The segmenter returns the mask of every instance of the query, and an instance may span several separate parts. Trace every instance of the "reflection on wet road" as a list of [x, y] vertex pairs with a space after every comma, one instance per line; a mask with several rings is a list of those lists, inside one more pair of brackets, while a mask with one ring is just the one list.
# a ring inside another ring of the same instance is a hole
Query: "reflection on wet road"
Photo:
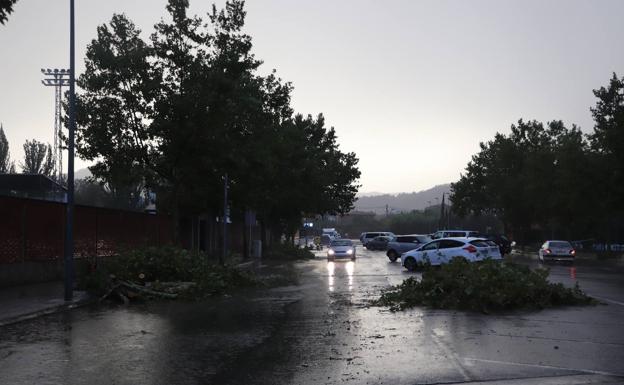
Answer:
[[334, 285], [336, 276], [342, 278], [347, 277], [347, 281], [341, 280], [340, 283], [346, 283], [348, 291], [351, 291], [353, 288], [353, 282], [355, 270], [355, 262], [351, 261], [343, 262], [337, 262], [331, 261], [327, 262], [327, 266], [328, 288], [329, 292], [334, 292], [335, 288]]
[[[0, 384], [381, 384], [449, 383], [486, 380], [555, 378], [564, 383], [612, 379], [609, 375], [623, 375], [624, 349], [624, 307], [614, 304], [584, 308], [567, 308], [528, 313], [492, 315], [421, 309], [393, 313], [384, 308], [370, 307], [368, 301], [377, 297], [382, 289], [413, 275], [396, 263], [390, 263], [383, 252], [372, 252], [359, 248], [357, 261], [328, 262], [323, 252], [314, 260], [296, 264], [301, 276], [301, 285], [262, 291], [258, 290], [202, 302], [165, 302], [123, 307], [82, 309], [46, 317], [0, 329]], [[591, 294], [624, 302], [622, 275], [598, 267], [578, 266], [575, 279]], [[552, 266], [552, 279], [570, 286], [574, 283], [567, 266]]]

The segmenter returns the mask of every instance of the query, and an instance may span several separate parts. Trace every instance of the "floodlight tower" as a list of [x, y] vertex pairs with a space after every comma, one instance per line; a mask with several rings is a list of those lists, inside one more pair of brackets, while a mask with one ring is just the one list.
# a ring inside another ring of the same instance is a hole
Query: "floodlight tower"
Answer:
[[69, 86], [70, 80], [69, 81], [70, 70], [66, 69], [40, 69], [44, 76], [42, 83], [45, 86], [55, 87], [55, 110], [54, 133], [54, 154], [56, 162], [55, 169], [55, 174], [59, 183], [63, 184], [63, 164], [62, 147], [60, 142], [60, 138], [62, 127], [62, 87]]

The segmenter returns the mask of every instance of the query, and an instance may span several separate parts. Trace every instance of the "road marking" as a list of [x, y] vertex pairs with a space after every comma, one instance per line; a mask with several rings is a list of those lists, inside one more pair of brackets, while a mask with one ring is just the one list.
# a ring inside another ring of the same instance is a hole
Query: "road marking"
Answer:
[[596, 299], [607, 302], [615, 304], [622, 306], [624, 306], [624, 302], [621, 302], [605, 298], [596, 296], [589, 293], [587, 293], [587, 294]]
[[462, 358], [467, 361], [474, 361], [488, 363], [506, 364], [511, 365], [527, 367], [534, 367], [550, 369], [567, 370], [567, 371], [588, 373], [609, 376], [623, 377], [621, 373], [619, 374], [610, 372], [593, 370], [589, 369], [585, 369], [569, 368], [551, 365], [533, 364], [513, 362], [494, 360], [467, 357]]
[[445, 342], [440, 338], [446, 333], [442, 330], [438, 329], [433, 329], [431, 335], [434, 342], [443, 351], [459, 372], [463, 378], [465, 382], [474, 381], [474, 377], [473, 379], [468, 372], [461, 363], [459, 358]]

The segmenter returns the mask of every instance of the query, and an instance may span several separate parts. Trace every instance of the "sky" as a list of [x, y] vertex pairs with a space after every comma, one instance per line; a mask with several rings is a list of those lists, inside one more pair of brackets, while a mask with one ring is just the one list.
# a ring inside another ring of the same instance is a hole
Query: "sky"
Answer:
[[[324, 114], [328, 125], [335, 126], [341, 150], [355, 152], [359, 158], [361, 193], [418, 191], [457, 180], [481, 142], [491, 140], [496, 132], [506, 133], [517, 119], [546, 121], [557, 120], [579, 125], [585, 132], [592, 132], [593, 122], [589, 108], [596, 104], [592, 90], [606, 85], [613, 72], [624, 77], [624, 1], [616, 0], [487, 0], [396, 0], [380, 1], [358, 0], [247, 0], [246, 32], [252, 36], [255, 55], [264, 61], [262, 72], [276, 68], [280, 77], [294, 84], [292, 103], [296, 113]], [[68, 0], [19, 0], [5, 25], [0, 25], [0, 118], [11, 147], [11, 156], [19, 163], [23, 156], [22, 145], [27, 138], [53, 143], [54, 89], [41, 85], [41, 68], [68, 68], [69, 54]], [[88, 43], [96, 36], [96, 26], [108, 22], [114, 13], [125, 13], [149, 36], [155, 23], [166, 15], [165, 0], [76, 0], [76, 62], [78, 75], [84, 70], [84, 54]], [[212, 1], [190, 0], [191, 12], [203, 15], [211, 8]], [[76, 159], [77, 170], [89, 164]]]

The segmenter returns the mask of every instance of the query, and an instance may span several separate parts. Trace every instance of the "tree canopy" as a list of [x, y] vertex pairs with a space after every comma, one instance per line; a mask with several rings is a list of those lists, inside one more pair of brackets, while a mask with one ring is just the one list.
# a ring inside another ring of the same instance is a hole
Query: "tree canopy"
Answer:
[[10, 159], [10, 153], [9, 144], [3, 129], [2, 125], [0, 125], [0, 174], [15, 173], [15, 168], [14, 163]]
[[16, 0], [0, 0], [0, 24], [4, 24], [8, 19], [8, 15], [12, 13], [14, 4], [18, 1]]
[[576, 125], [569, 128], [560, 121], [551, 121], [545, 125], [536, 121], [520, 121], [512, 126], [509, 134], [497, 133], [493, 140], [480, 144], [480, 151], [472, 157], [459, 181], [452, 185], [453, 208], [459, 215], [493, 213], [505, 224], [506, 230], [522, 238], [530, 235], [532, 229], [547, 235], [579, 239], [594, 236], [598, 238], [612, 238], [617, 228], [622, 226], [622, 202], [624, 179], [624, 82], [614, 74], [607, 88], [603, 87], [593, 92], [598, 99], [596, 106], [591, 109], [595, 122], [594, 131], [586, 136]]
[[50, 144], [45, 144], [34, 139], [30, 141], [27, 139], [23, 146], [24, 152], [24, 160], [21, 164], [22, 172], [26, 174], [42, 174], [50, 177], [54, 177], [55, 165], [56, 165], [54, 155]]
[[81, 91], [77, 96], [77, 153], [81, 158], [96, 162], [90, 169], [96, 179], [111, 186], [135, 186], [138, 182], [157, 194], [157, 207], [175, 215], [207, 213], [220, 214], [223, 201], [223, 177], [228, 174], [231, 205], [239, 210], [254, 209], [265, 225], [280, 232], [292, 232], [300, 223], [302, 215], [349, 212], [358, 188], [356, 182], [360, 175], [356, 154], [340, 152], [335, 129], [326, 127], [322, 113], [317, 116], [295, 114], [290, 103], [293, 86], [278, 77], [275, 70], [261, 75], [261, 62], [252, 52], [252, 38], [243, 31], [246, 13], [243, 0], [227, 1], [222, 10], [214, 6], [206, 18], [188, 15], [188, 0], [169, 0], [166, 7], [169, 17], [158, 22], [148, 40], [142, 39], [140, 30], [124, 15], [114, 15], [110, 22], [97, 28], [97, 37], [88, 45], [85, 63], [86, 71], [77, 79]]

